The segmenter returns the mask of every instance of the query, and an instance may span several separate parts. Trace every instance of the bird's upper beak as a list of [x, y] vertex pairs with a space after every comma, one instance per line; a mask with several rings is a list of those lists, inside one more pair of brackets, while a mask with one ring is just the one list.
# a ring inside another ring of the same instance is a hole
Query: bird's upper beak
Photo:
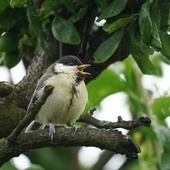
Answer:
[[92, 75], [90, 73], [82, 71], [84, 70], [84, 69], [90, 66], [90, 64], [82, 64], [84, 65], [77, 66], [77, 71], [82, 75]]

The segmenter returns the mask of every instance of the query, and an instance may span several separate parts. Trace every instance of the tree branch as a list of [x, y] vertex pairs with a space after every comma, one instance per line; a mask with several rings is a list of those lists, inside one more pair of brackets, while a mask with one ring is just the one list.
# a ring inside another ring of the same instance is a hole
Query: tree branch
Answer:
[[83, 146], [93, 146], [110, 151], [117, 153], [124, 154], [127, 156], [134, 158], [138, 158], [138, 153], [140, 153], [140, 149], [133, 141], [130, 136], [123, 134], [117, 130], [111, 130], [114, 128], [121, 128], [130, 129], [141, 126], [150, 126], [151, 120], [147, 117], [143, 117], [135, 120], [129, 121], [123, 121], [121, 117], [118, 118], [118, 122], [101, 121], [91, 116], [96, 109], [93, 109], [86, 115], [81, 116], [78, 121], [88, 123], [98, 128], [80, 128], [75, 131], [75, 128], [71, 128], [57, 127], [56, 133], [53, 141], [50, 140], [48, 133], [48, 129], [34, 131], [34, 132], [20, 134], [24, 127], [28, 125], [35, 116], [41, 105], [46, 99], [50, 94], [54, 88], [51, 86], [45, 89], [46, 92], [42, 101], [37, 102], [36, 105], [32, 105], [30, 112], [19, 124], [14, 131], [10, 136], [0, 143], [0, 165], [1, 165], [13, 157], [18, 155], [29, 150], [48, 146], [53, 147], [62, 146], [66, 147]]
[[13, 145], [9, 145], [9, 144], [5, 139], [4, 141], [0, 143], [0, 166], [7, 161], [16, 156], [19, 156], [20, 154], [32, 149], [35, 149], [43, 147], [58, 147], [62, 146], [66, 147], [85, 146], [90, 146], [99, 147], [100, 149], [104, 149], [117, 153], [124, 154], [130, 157], [134, 158], [138, 158], [138, 153], [140, 152], [140, 148], [135, 144], [129, 136], [122, 135], [122, 133], [116, 130], [110, 130], [91, 128], [80, 128], [75, 131], [75, 128], [71, 128], [57, 127], [53, 142], [49, 137], [48, 133], [48, 129], [34, 131], [34, 132], [20, 134], [15, 140], [15, 144], [14, 142]]
[[0, 139], [8, 136], [14, 129], [18, 124], [20, 120], [22, 120], [25, 115], [25, 110], [18, 107], [9, 101], [5, 101], [1, 100], [0, 103]]
[[142, 126], [150, 126], [151, 122], [150, 118], [148, 117], [140, 117], [140, 118], [129, 121], [124, 121], [119, 115], [118, 120], [117, 122], [113, 122], [101, 120], [99, 120], [93, 117], [89, 114], [85, 114], [87, 115], [81, 115], [79, 119], [76, 121], [81, 122], [87, 123], [94, 126], [98, 128], [110, 129], [121, 128], [127, 129], [127, 130]]
[[13, 86], [11, 85], [7, 82], [2, 81], [4, 82], [0, 82], [0, 97], [5, 97], [11, 94], [12, 90], [13, 90]]

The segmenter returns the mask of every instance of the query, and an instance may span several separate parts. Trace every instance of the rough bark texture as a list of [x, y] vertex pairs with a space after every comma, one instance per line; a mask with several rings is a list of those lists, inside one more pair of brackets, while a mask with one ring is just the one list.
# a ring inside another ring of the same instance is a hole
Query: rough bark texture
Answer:
[[140, 151], [139, 147], [134, 144], [129, 136], [122, 135], [121, 132], [113, 130], [108, 130], [92, 128], [83, 128], [77, 129], [75, 132], [75, 128], [68, 128], [58, 127], [54, 138], [54, 139], [53, 143], [48, 135], [48, 129], [40, 130], [34, 132], [28, 133], [24, 133], [20, 135], [16, 138], [15, 142], [9, 144], [8, 141], [4, 140], [4, 141], [0, 143], [0, 165], [7, 161], [13, 157], [18, 156], [22, 153], [26, 152], [26, 151], [43, 147], [58, 147], [62, 146], [66, 147], [83, 146], [93, 146], [101, 148], [99, 149], [104, 149], [117, 153], [125, 154], [130, 157], [137, 158], [137, 155]]

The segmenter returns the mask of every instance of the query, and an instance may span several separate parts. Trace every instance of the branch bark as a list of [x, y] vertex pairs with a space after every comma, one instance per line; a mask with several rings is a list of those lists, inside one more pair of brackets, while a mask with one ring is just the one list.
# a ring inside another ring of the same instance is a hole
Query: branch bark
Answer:
[[11, 94], [13, 89], [13, 86], [11, 85], [7, 82], [3, 82], [5, 81], [1, 82], [0, 83], [0, 97], [5, 97]]
[[0, 139], [8, 136], [15, 128], [18, 124], [20, 120], [22, 120], [25, 115], [25, 110], [18, 107], [10, 101], [3, 101], [3, 99], [1, 99], [0, 102]]
[[[116, 123], [105, 121], [101, 121], [94, 118], [89, 115], [84, 116], [82, 115], [78, 121], [89, 123], [100, 128], [79, 128], [75, 130], [75, 128], [71, 128], [57, 127], [56, 133], [53, 141], [49, 138], [48, 129], [33, 131], [35, 132], [25, 133], [19, 134], [25, 126], [24, 125], [28, 123], [38, 108], [33, 108], [33, 112], [29, 118], [29, 116], [25, 117], [14, 131], [10, 136], [0, 143], [0, 165], [1, 165], [13, 157], [18, 155], [29, 150], [49, 146], [56, 147], [65, 146], [63, 147], [86, 146], [93, 146], [98, 147], [101, 149], [105, 149], [112, 152], [117, 153], [124, 154], [129, 157], [138, 158], [138, 153], [140, 153], [140, 149], [133, 141], [130, 136], [126, 135], [122, 135], [122, 133], [117, 130], [113, 130], [112, 128], [122, 127], [128, 129], [130, 129], [144, 125], [145, 126], [149, 126], [151, 122], [149, 118], [140, 118], [135, 120], [129, 121], [124, 121], [119, 119]], [[140, 120], [148, 120], [143, 124]], [[49, 92], [52, 90], [50, 87]]]
[[101, 120], [99, 120], [95, 118], [88, 114], [86, 115], [81, 115], [79, 119], [77, 120], [81, 122], [87, 123], [94, 126], [98, 128], [103, 128], [108, 129], [123, 128], [128, 130], [131, 129], [142, 126], [150, 126], [151, 121], [149, 117], [140, 117], [139, 119], [135, 119], [130, 121], [126, 121], [122, 120], [122, 119], [119, 115], [118, 120], [117, 122], [112, 122]]
[[138, 158], [138, 154], [140, 151], [139, 147], [135, 144], [129, 136], [124, 135], [120, 132], [116, 130], [110, 130], [91, 128], [80, 128], [75, 131], [75, 128], [69, 128], [59, 127], [56, 129], [56, 133], [52, 142], [50, 138], [49, 139], [48, 130], [49, 129], [39, 130], [28, 133], [24, 133], [18, 136], [15, 141], [12, 145], [5, 139], [4, 141], [0, 143], [0, 166], [12, 158], [16, 156], [19, 156], [20, 154], [32, 149], [35, 149], [43, 147], [59, 147], [64, 146], [64, 147], [87, 146], [92, 146], [97, 147], [101, 149], [105, 149], [116, 153], [124, 154], [130, 157], [134, 158]]

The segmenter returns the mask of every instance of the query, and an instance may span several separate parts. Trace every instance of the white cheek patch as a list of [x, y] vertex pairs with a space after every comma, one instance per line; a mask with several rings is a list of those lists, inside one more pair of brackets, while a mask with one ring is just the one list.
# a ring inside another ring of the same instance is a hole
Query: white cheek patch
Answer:
[[57, 63], [54, 67], [55, 72], [62, 73], [71, 74], [75, 74], [76, 72], [76, 67], [78, 66], [67, 66], [60, 63]]

